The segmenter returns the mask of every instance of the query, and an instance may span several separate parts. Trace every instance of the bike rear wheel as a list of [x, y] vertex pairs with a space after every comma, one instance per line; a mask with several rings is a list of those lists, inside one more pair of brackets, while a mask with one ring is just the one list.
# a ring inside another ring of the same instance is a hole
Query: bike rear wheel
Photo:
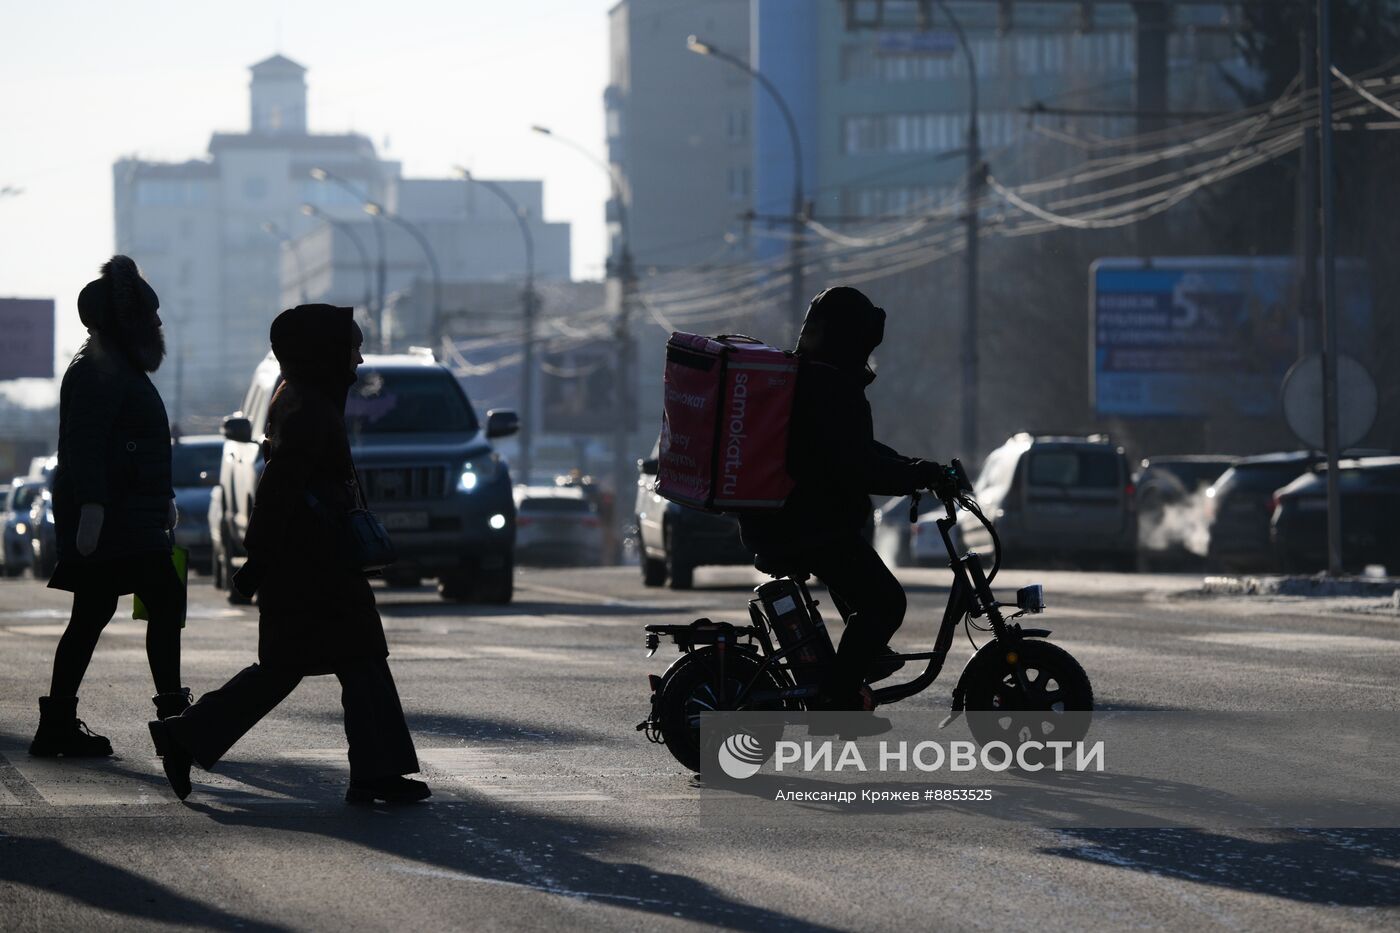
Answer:
[[672, 674], [662, 691], [658, 713], [663, 743], [680, 764], [694, 772], [700, 771], [700, 715], [705, 712], [736, 710], [779, 710], [784, 708], [782, 701], [775, 700], [734, 706], [734, 700], [757, 675], [754, 690], [781, 689], [785, 686], [771, 668], [760, 673], [761, 660], [747, 651], [730, 651], [726, 659], [723, 692], [718, 689], [718, 655], [712, 648], [692, 652]]

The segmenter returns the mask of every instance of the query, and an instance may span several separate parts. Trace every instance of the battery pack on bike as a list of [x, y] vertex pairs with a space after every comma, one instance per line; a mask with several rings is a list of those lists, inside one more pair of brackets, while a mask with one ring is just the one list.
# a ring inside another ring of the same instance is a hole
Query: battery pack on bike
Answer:
[[761, 585], [755, 590], [761, 610], [770, 628], [786, 655], [795, 682], [799, 685], [815, 684], [833, 659], [835, 653], [830, 636], [819, 614], [810, 610], [797, 584], [791, 579], [781, 578]]
[[663, 421], [659, 446], [656, 493], [688, 507], [720, 512], [764, 511], [781, 508], [794, 485], [786, 466], [789, 425], [797, 383], [798, 361], [792, 354], [740, 335], [709, 337], [677, 332], [668, 339], [664, 375]]

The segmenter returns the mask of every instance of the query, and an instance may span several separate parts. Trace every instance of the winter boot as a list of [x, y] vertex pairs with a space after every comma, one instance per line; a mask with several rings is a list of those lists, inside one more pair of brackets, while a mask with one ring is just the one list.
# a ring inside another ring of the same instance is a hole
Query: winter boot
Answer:
[[40, 712], [40, 723], [28, 752], [34, 757], [94, 757], [109, 756], [113, 754], [112, 746], [106, 737], [92, 733], [83, 721], [76, 718], [77, 697], [46, 697], [39, 698]]
[[147, 723], [153, 742], [158, 749], [163, 749], [163, 770], [172, 789], [180, 801], [186, 800], [192, 789], [190, 774], [193, 759], [189, 752], [171, 735], [169, 727], [162, 719]]
[[346, 802], [353, 804], [373, 804], [377, 799], [392, 804], [410, 803], [428, 798], [432, 794], [426, 783], [401, 776], [394, 776], [372, 780], [360, 781], [352, 779], [346, 794]]
[[[158, 694], [152, 698], [156, 708], [158, 720], [163, 720], [180, 715], [193, 704], [192, 691], [187, 687], [183, 687], [178, 691]], [[156, 747], [156, 753], [158, 757], [164, 757], [165, 749], [161, 738], [153, 730], [152, 734]], [[163, 737], [164, 731], [158, 734]]]

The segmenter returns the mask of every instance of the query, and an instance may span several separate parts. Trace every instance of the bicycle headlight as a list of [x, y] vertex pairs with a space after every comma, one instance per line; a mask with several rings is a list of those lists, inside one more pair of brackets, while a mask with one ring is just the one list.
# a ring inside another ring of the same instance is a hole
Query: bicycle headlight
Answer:
[[458, 491], [470, 493], [483, 483], [488, 483], [495, 478], [499, 470], [500, 459], [498, 454], [493, 452], [468, 459], [463, 465], [457, 486]]

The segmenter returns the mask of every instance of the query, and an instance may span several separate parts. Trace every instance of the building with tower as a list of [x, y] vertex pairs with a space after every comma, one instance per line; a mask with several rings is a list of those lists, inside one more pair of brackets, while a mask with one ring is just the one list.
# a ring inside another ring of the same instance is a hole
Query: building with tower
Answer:
[[[132, 256], [161, 296], [168, 351], [168, 362], [154, 375], [174, 422], [186, 431], [214, 429], [220, 418], [239, 406], [253, 369], [268, 351], [268, 326], [278, 312], [292, 302], [325, 300], [358, 306], [367, 325], [374, 323], [365, 305], [379, 300], [362, 289], [367, 264], [379, 266], [376, 225], [385, 238], [386, 294], [429, 275], [427, 257], [400, 225], [370, 218], [363, 209], [368, 201], [409, 222], [430, 221], [429, 241], [452, 276], [516, 274], [507, 256], [483, 255], [476, 264], [456, 260], [474, 240], [516, 242], [515, 218], [470, 212], [468, 183], [458, 180], [403, 179], [400, 163], [380, 157], [369, 137], [358, 133], [312, 133], [308, 126], [306, 68], [284, 56], [277, 54], [250, 67], [248, 130], [212, 133], [206, 156], [182, 162], [156, 162], [124, 157], [113, 165], [116, 250]], [[543, 278], [569, 276], [569, 225], [545, 224], [537, 209], [530, 222], [537, 226], [537, 266]], [[346, 229], [367, 248], [365, 257], [350, 251]], [[322, 236], [325, 249], [293, 248]], [[338, 229], [342, 235], [332, 241], [326, 230]]]

